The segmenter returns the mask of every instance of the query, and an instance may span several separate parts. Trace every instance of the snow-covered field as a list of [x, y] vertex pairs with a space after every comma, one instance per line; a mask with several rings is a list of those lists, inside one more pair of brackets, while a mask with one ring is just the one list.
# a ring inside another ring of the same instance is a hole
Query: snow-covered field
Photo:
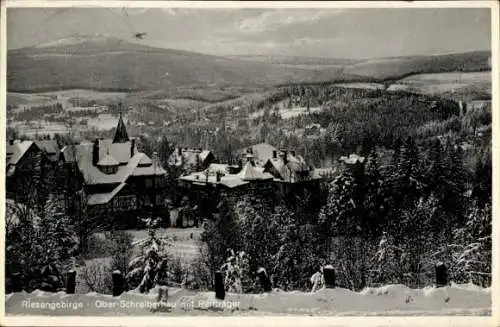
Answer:
[[6, 295], [5, 309], [6, 315], [51, 315], [55, 316], [68, 315], [103, 316], [147, 315], [246, 315], [319, 315], [358, 316], [452, 315], [491, 315], [491, 289], [480, 288], [473, 285], [452, 285], [445, 288], [410, 289], [402, 285], [392, 285], [376, 288], [368, 288], [360, 292], [354, 292], [344, 289], [324, 289], [314, 293], [274, 291], [266, 294], [227, 294], [224, 301], [216, 300], [213, 292], [194, 292], [178, 288], [170, 288], [167, 302], [157, 302], [158, 289], [153, 289], [149, 294], [145, 295], [134, 292], [127, 292], [118, 297], [93, 293], [69, 295], [62, 293], [46, 293], [38, 290], [30, 294], [18, 293]]
[[[202, 231], [202, 228], [157, 228], [157, 234], [163, 236], [168, 236], [172, 245], [169, 252], [175, 257], [181, 258], [181, 261], [190, 262], [197, 257], [199, 253], [197, 241], [200, 239], [200, 235]], [[127, 230], [127, 232], [131, 234], [133, 238], [133, 242], [137, 242], [147, 237], [148, 230]], [[99, 237], [104, 237], [103, 233], [98, 233]], [[193, 238], [191, 238], [191, 234], [193, 234]]]
[[417, 74], [405, 78], [389, 86], [388, 91], [397, 91], [399, 90], [408, 91], [425, 94], [437, 94], [456, 91], [464, 87], [475, 86], [483, 90], [488, 93], [491, 93], [491, 72], [454, 72], [452, 73]]
[[[279, 113], [282, 119], [288, 119], [296, 117], [300, 115], [306, 115], [314, 112], [318, 112], [322, 109], [319, 107], [310, 107], [310, 109], [308, 113], [307, 107], [293, 107], [291, 108], [281, 108], [279, 109]], [[264, 110], [261, 110], [251, 113], [249, 118], [254, 119], [263, 116], [264, 112]]]
[[46, 121], [41, 121], [31, 124], [26, 124], [22, 122], [15, 122], [9, 123], [9, 127], [15, 128], [17, 130], [21, 133], [28, 136], [32, 136], [48, 134], [50, 135], [59, 134], [67, 134], [69, 131], [67, 126], [62, 123]]
[[[198, 241], [203, 228], [188, 228], [184, 229], [180, 228], [161, 228], [157, 230], [158, 235], [164, 235], [169, 237], [172, 245], [169, 252], [175, 257], [180, 258], [182, 263], [191, 263], [199, 254], [197, 241]], [[133, 236], [135, 242], [136, 242], [147, 237], [147, 230], [128, 230]], [[192, 239], [189, 234], [194, 234]]]
[[[117, 126], [116, 125], [118, 120], [118, 117], [110, 114], [101, 114], [96, 117], [89, 118], [87, 124], [89, 127], [93, 127], [97, 129], [98, 130], [110, 130]], [[126, 122], [128, 120], [128, 116], [125, 114], [123, 118]]]

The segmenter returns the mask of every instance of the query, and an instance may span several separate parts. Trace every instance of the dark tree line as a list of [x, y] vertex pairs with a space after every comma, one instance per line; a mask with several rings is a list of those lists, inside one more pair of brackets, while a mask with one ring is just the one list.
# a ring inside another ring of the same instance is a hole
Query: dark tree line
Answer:
[[45, 114], [56, 114], [54, 115], [60, 114], [64, 112], [64, 110], [61, 103], [56, 103], [52, 105], [34, 106], [12, 114], [15, 119], [21, 121], [26, 121], [37, 120], [42, 119]]
[[491, 277], [491, 157], [488, 150], [477, 156], [477, 165], [472, 172], [464, 167], [462, 149], [451, 142], [442, 142], [437, 139], [427, 145], [418, 145], [411, 137], [404, 140], [397, 139], [393, 147], [393, 154], [389, 164], [380, 166], [376, 149], [372, 147], [364, 163], [347, 166], [329, 186], [326, 203], [306, 220], [300, 219], [301, 207], [307, 205], [307, 200], [293, 208], [288, 205], [266, 206], [253, 199], [244, 199], [234, 206], [223, 206], [214, 220], [206, 223], [203, 235], [207, 265], [215, 272], [225, 260], [227, 250], [243, 251], [248, 255], [250, 273], [263, 266], [271, 273], [274, 286], [286, 289], [305, 289], [309, 288], [308, 278], [322, 264], [332, 264], [337, 271], [339, 284], [343, 287], [358, 290], [364, 287], [390, 283], [399, 283], [414, 287], [430, 286], [434, 279], [434, 264], [440, 261], [448, 264], [452, 280], [458, 283], [473, 282], [480, 285], [489, 285]]
[[[458, 275], [459, 266], [466, 263], [456, 261], [459, 254], [449, 247], [467, 241], [457, 236], [457, 232], [467, 227], [470, 219], [482, 219], [482, 225], [485, 230], [491, 230], [491, 209], [476, 212], [491, 205], [491, 188], [481, 187], [491, 182], [491, 175], [487, 168], [492, 159], [485, 156], [478, 156], [476, 168], [473, 172], [467, 171], [463, 163], [463, 154], [460, 147], [450, 142], [442, 143], [437, 139], [427, 147], [419, 147], [410, 137], [403, 142], [396, 140], [394, 147], [394, 153], [390, 164], [384, 167], [378, 167], [375, 150], [370, 152], [366, 164], [346, 170], [332, 183], [329, 198], [320, 215], [320, 223], [327, 255], [332, 255], [332, 243], [349, 242], [359, 239], [366, 244], [371, 244], [375, 251], [379, 239], [383, 237], [392, 240], [391, 250], [397, 249], [397, 264], [390, 274], [379, 273], [372, 276], [373, 280], [382, 283], [398, 281], [413, 286], [422, 286], [429, 282], [430, 262], [439, 259], [455, 269], [457, 282], [468, 282]], [[481, 262], [489, 263], [491, 253], [485, 246]], [[368, 273], [357, 281], [357, 287], [364, 287], [369, 280]], [[432, 253], [441, 253], [436, 257], [432, 257]]]

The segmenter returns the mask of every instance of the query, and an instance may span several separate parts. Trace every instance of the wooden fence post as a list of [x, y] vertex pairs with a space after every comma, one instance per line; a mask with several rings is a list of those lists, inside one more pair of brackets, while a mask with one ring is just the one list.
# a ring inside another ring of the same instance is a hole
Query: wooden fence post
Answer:
[[11, 284], [12, 292], [17, 293], [15, 292], [20, 292], [22, 291], [21, 274], [17, 272], [18, 273], [13, 273], [11, 276]]
[[168, 302], [168, 290], [167, 286], [159, 286], [159, 291], [157, 301], [160, 302]]
[[272, 289], [271, 281], [270, 280], [265, 269], [266, 268], [259, 268], [258, 272], [258, 276], [261, 284], [264, 290], [264, 292], [270, 292]]
[[216, 299], [223, 300], [224, 300], [225, 296], [225, 289], [223, 276], [222, 272], [218, 271], [215, 274], [215, 295]]
[[112, 272], [112, 280], [113, 284], [112, 291], [113, 296], [119, 296], [123, 293], [124, 289], [124, 278], [122, 274], [119, 270], [116, 270]]
[[445, 264], [441, 262], [438, 262], [435, 266], [436, 283], [436, 287], [443, 287], [448, 285], [448, 275], [447, 268]]
[[335, 271], [332, 265], [328, 265], [323, 268], [323, 273], [325, 285], [325, 288], [335, 288], [335, 282], [336, 284], [335, 277]]
[[72, 269], [73, 270], [68, 271], [66, 275], [66, 293], [69, 294], [74, 294], [76, 289], [76, 271]]

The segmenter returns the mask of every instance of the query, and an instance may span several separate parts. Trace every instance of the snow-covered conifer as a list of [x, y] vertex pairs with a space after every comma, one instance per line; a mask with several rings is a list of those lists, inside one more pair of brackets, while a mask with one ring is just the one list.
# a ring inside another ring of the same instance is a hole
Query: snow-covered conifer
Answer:
[[161, 223], [161, 219], [146, 218], [145, 222], [148, 229], [148, 236], [136, 243], [139, 250], [138, 256], [131, 260], [129, 264], [130, 270], [126, 277], [130, 285], [136, 286], [141, 293], [147, 292], [156, 285], [167, 285], [169, 276], [168, 265], [169, 258], [168, 251], [171, 244], [166, 236], [158, 236], [156, 232], [157, 226]]

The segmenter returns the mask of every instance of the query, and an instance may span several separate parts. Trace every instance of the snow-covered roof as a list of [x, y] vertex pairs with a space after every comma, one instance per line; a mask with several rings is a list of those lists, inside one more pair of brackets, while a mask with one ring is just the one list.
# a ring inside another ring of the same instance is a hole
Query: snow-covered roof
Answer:
[[[120, 163], [123, 164], [128, 162], [131, 156], [132, 151], [132, 142], [128, 141], [120, 143], [113, 143], [113, 140], [109, 139], [100, 139], [99, 142], [99, 158], [102, 158], [109, 154], [114, 158]], [[138, 150], [135, 145], [134, 147], [134, 153]]]
[[201, 161], [205, 161], [207, 158], [211, 153], [211, 151], [209, 150], [202, 150], [199, 154]]
[[[77, 162], [79, 169], [82, 173], [86, 184], [90, 185], [95, 184], [117, 184], [125, 181], [129, 176], [133, 175], [137, 176], [142, 175], [165, 175], [166, 173], [164, 169], [158, 164], [144, 167], [139, 165], [139, 162], [149, 162], [151, 159], [145, 154], [141, 152], [135, 152], [133, 156], [123, 164], [118, 167], [116, 173], [112, 174], [106, 174], [100, 171], [99, 168], [92, 164], [92, 155], [93, 147], [88, 145], [79, 145], [63, 147], [62, 153], [69, 162]], [[116, 157], [111, 153], [109, 154], [116, 159]]]
[[222, 176], [221, 177], [220, 181], [217, 181], [217, 177], [214, 175], [206, 175], [205, 171], [203, 172], [198, 172], [185, 176], [181, 176], [179, 179], [183, 181], [188, 182], [199, 185], [214, 184], [219, 184], [227, 187], [232, 188], [244, 185], [249, 183], [248, 181], [244, 181], [238, 176], [234, 174]]
[[262, 172], [255, 169], [251, 163], [252, 162], [247, 162], [243, 168], [237, 175], [240, 178], [245, 181], [258, 180], [269, 180], [274, 178], [271, 174]]
[[9, 165], [16, 165], [19, 161], [25, 154], [28, 150], [35, 143], [32, 141], [17, 141], [19, 142], [14, 142], [14, 144], [7, 144], [6, 151], [6, 153], [11, 155], [6, 164]]
[[[137, 165], [132, 174], [134, 176], [149, 176], [147, 175], [161, 176], [166, 174], [166, 172], [157, 160], [147, 165]], [[148, 158], [143, 161], [146, 162], [151, 161], [147, 155], [143, 153], [140, 153], [142, 156]]]
[[37, 140], [39, 141], [35, 141], [36, 145], [42, 150], [43, 150], [48, 154], [55, 154], [59, 152], [59, 148], [57, 142], [54, 140]]
[[291, 151], [287, 151], [286, 154], [282, 151], [278, 157], [269, 159], [264, 166], [266, 168], [265, 171], [271, 171], [271, 167], [277, 172], [279, 176], [275, 176], [285, 182], [292, 182], [300, 180], [299, 175], [303, 173], [310, 172], [311, 170], [301, 155], [296, 154]]
[[150, 166], [152, 164], [152, 160], [147, 155], [143, 155], [141, 159], [139, 160], [138, 165], [139, 166]]
[[122, 183], [111, 192], [107, 193], [98, 193], [90, 195], [87, 200], [88, 205], [92, 205], [103, 204], [107, 203], [114, 198], [116, 194], [117, 194], [125, 187], [126, 183]]
[[203, 165], [211, 153], [211, 150], [206, 150], [186, 148], [176, 148], [174, 152], [170, 156], [168, 160], [169, 165], [181, 166], [182, 165], [189, 165], [193, 166], [197, 164], [197, 158], [199, 159], [199, 163]]
[[278, 151], [275, 147], [267, 143], [260, 143], [244, 148], [235, 151], [235, 154], [239, 156], [246, 156], [249, 152], [253, 155], [255, 159], [255, 163], [258, 165], [264, 165], [269, 159], [273, 157], [273, 151]]
[[350, 154], [349, 157], [343, 156], [340, 157], [339, 160], [347, 164], [351, 164], [362, 163], [364, 162], [365, 158], [356, 154]]
[[[241, 186], [247, 184], [252, 181], [261, 180], [273, 180], [273, 176], [268, 173], [264, 173], [261, 169], [257, 169], [248, 161], [239, 173], [233, 174], [229, 174], [229, 165], [223, 164], [212, 164], [205, 170], [201, 172], [196, 172], [189, 175], [180, 177], [180, 180], [202, 185], [205, 184], [220, 184], [230, 188]], [[217, 173], [221, 174], [219, 182], [217, 180]]]
[[119, 164], [117, 160], [112, 157], [112, 156], [108, 154], [98, 162], [98, 166], [116, 166]]

